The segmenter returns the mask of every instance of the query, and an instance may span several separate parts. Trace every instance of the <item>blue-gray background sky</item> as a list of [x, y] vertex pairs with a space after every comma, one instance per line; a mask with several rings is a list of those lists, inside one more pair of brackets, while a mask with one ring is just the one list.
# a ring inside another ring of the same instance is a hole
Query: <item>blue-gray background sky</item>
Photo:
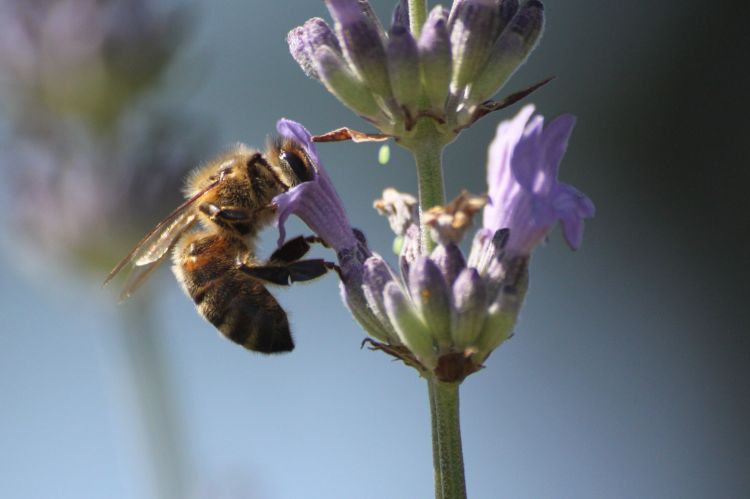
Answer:
[[[547, 28], [540, 46], [507, 87], [510, 91], [555, 74], [558, 79], [530, 98], [546, 117], [569, 111], [580, 117], [560, 177], [588, 194], [597, 205], [597, 217], [587, 225], [582, 250], [570, 253], [557, 231], [534, 255], [531, 286], [515, 337], [493, 354], [484, 370], [463, 383], [461, 409], [468, 491], [472, 498], [737, 498], [750, 496], [750, 411], [747, 261], [747, 79], [740, 72], [748, 51], [739, 13], [703, 2], [559, 2], [547, 1]], [[269, 358], [249, 353], [222, 339], [196, 312], [165, 267], [147, 287], [146, 296], [118, 306], [112, 290], [100, 291], [96, 275], [74, 278], [51, 262], [31, 262], [5, 244], [0, 272], [0, 498], [151, 498], [154, 474], [137, 411], [136, 376], [122, 348], [126, 316], [143, 318], [147, 300], [153, 302], [154, 350], [169, 383], [158, 409], [171, 408], [186, 491], [194, 497], [315, 498], [415, 498], [432, 496], [432, 465], [426, 385], [415, 373], [381, 354], [359, 349], [363, 335], [339, 301], [335, 276], [275, 293], [289, 312], [298, 347], [291, 355]], [[196, 1], [193, 32], [168, 79], [174, 104], [202, 119], [184, 126], [210, 130], [217, 148], [238, 140], [261, 146], [280, 116], [293, 118], [318, 133], [344, 125], [367, 128], [314, 81], [307, 80], [286, 51], [285, 32], [312, 16], [327, 16], [321, 1]], [[407, 155], [395, 147], [388, 166], [377, 165], [377, 145], [322, 145], [319, 150], [355, 225], [365, 230], [373, 247], [387, 254], [392, 235], [370, 205], [386, 185], [415, 191], [415, 176]], [[485, 151], [498, 121], [515, 113], [517, 106], [474, 126], [446, 151], [445, 172], [449, 193], [484, 190]], [[374, 0], [380, 18], [387, 19], [393, 3]], [[263, 239], [268, 249], [275, 238], [270, 230]]]

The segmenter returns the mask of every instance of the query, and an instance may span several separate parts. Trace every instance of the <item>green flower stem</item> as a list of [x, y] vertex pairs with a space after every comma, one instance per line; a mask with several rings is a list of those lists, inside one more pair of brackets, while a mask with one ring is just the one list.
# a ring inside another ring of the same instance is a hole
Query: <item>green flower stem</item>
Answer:
[[[442, 168], [442, 156], [443, 150], [448, 141], [439, 132], [431, 119], [422, 118], [418, 121], [409, 137], [402, 139], [402, 145], [412, 152], [416, 163], [418, 179], [418, 192], [420, 212], [420, 224], [423, 219], [422, 214], [431, 208], [445, 204], [445, 192]], [[421, 235], [421, 254], [427, 254], [434, 248], [434, 243], [431, 239], [429, 228], [422, 224], [420, 229]]]
[[459, 383], [448, 383], [432, 378], [427, 381], [430, 392], [431, 413], [433, 418], [432, 426], [433, 432], [433, 458], [435, 465], [436, 499], [466, 499], [466, 492], [459, 417]]
[[[428, 385], [432, 430], [433, 450], [433, 462], [435, 473], [435, 499], [465, 499], [466, 495], [459, 421], [458, 394], [459, 383], [446, 383], [430, 377]], [[400, 140], [400, 144], [412, 153], [416, 161], [419, 190], [420, 228], [421, 235], [420, 253], [424, 255], [429, 254], [435, 245], [430, 236], [430, 230], [423, 222], [423, 213], [433, 207], [445, 205], [445, 192], [442, 169], [442, 155], [444, 147], [453, 140], [454, 135], [441, 130], [431, 118], [420, 118], [415, 124]], [[409, 1], [410, 10], [416, 2]]]
[[426, 19], [426, 0], [408, 0], [410, 23], [410, 29], [414, 37], [418, 39]]
[[443, 499], [442, 486], [442, 472], [440, 466], [440, 452], [438, 434], [437, 416], [434, 386], [432, 381], [428, 381], [428, 387], [430, 410], [432, 439], [433, 461], [435, 499]]

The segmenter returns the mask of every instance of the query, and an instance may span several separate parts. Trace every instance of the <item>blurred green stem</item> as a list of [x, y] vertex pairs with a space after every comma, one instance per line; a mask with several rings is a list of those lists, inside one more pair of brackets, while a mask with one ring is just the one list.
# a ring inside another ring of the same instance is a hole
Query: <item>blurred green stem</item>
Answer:
[[466, 499], [466, 493], [459, 415], [459, 383], [448, 383], [432, 378], [427, 381], [430, 395], [433, 435], [433, 459], [436, 464], [435, 471], [436, 490], [435, 495], [436, 499]]
[[143, 449], [146, 456], [145, 460], [155, 492], [155, 497], [162, 499], [182, 499], [188, 495], [184, 483], [186, 477], [184, 457], [181, 446], [180, 426], [173, 396], [165, 367], [163, 351], [153, 324], [152, 307], [147, 297], [139, 297], [137, 306], [131, 303], [130, 313], [123, 313], [123, 327], [120, 335], [120, 342], [127, 372], [123, 373], [130, 383], [135, 401], [130, 407], [139, 423]]

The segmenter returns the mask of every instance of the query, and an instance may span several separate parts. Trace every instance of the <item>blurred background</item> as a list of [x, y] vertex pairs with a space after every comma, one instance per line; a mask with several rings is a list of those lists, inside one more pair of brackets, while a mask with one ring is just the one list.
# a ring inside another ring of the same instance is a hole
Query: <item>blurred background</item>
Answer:
[[[381, 354], [359, 349], [363, 335], [340, 302], [335, 276], [274, 293], [289, 313], [298, 348], [292, 354], [271, 358], [249, 353], [224, 340], [198, 315], [165, 266], [132, 300], [117, 306], [116, 289], [100, 289], [105, 274], [140, 237], [179, 202], [181, 179], [191, 168], [237, 140], [261, 147], [280, 116], [296, 119], [316, 134], [341, 126], [370, 130], [316, 83], [307, 79], [288, 54], [285, 33], [312, 16], [328, 17], [322, 2], [289, 1], [0, 0], [0, 498], [427, 498], [434, 494], [426, 384], [411, 370]], [[487, 368], [463, 383], [461, 413], [469, 497], [478, 498], [737, 498], [750, 496], [750, 344], [747, 307], [748, 247], [748, 78], [741, 69], [749, 48], [740, 12], [702, 2], [598, 2], [546, 1], [547, 28], [540, 46], [503, 92], [508, 93], [555, 74], [558, 79], [530, 98], [547, 117], [570, 111], [580, 118], [560, 175], [595, 200], [598, 216], [587, 224], [582, 250], [570, 253], [557, 231], [534, 255], [531, 286], [515, 336], [489, 359]], [[343, 198], [353, 224], [365, 230], [373, 249], [387, 255], [393, 236], [370, 204], [387, 185], [414, 192], [417, 188], [410, 158], [395, 146], [389, 165], [377, 164], [377, 145], [321, 145], [320, 153]], [[485, 152], [498, 121], [516, 113], [518, 105], [481, 121], [448, 148], [445, 159], [448, 193], [484, 191]], [[383, 21], [389, 19], [392, 1], [371, 2]], [[271, 250], [276, 237], [270, 229], [263, 239], [263, 252]], [[289, 234], [307, 231], [296, 223]]]

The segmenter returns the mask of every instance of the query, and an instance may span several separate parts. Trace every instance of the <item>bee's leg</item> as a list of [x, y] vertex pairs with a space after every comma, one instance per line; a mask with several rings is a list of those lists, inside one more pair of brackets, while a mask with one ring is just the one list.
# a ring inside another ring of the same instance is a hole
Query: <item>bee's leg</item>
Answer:
[[338, 267], [334, 264], [321, 259], [309, 259], [307, 260], [300, 260], [292, 263], [286, 266], [292, 282], [302, 282], [312, 280], [322, 276], [330, 270]]
[[289, 263], [300, 260], [311, 248], [310, 243], [314, 242], [318, 239], [313, 236], [307, 237], [299, 236], [285, 242], [282, 246], [276, 249], [270, 257], [270, 262]]
[[310, 249], [312, 243], [318, 243], [327, 247], [326, 243], [320, 238], [316, 236], [298, 236], [285, 242], [281, 247], [277, 248], [271, 256], [269, 261], [283, 263], [290, 263], [300, 260]]
[[291, 285], [289, 273], [285, 267], [273, 266], [249, 266], [243, 263], [238, 266], [240, 270], [254, 278], [278, 285], [286, 286]]
[[278, 285], [289, 285], [294, 282], [302, 282], [315, 279], [327, 273], [329, 270], [337, 268], [335, 264], [326, 261], [322, 259], [309, 259], [296, 261], [285, 265], [249, 266], [243, 263], [240, 264], [240, 270], [253, 277], [259, 279]]

